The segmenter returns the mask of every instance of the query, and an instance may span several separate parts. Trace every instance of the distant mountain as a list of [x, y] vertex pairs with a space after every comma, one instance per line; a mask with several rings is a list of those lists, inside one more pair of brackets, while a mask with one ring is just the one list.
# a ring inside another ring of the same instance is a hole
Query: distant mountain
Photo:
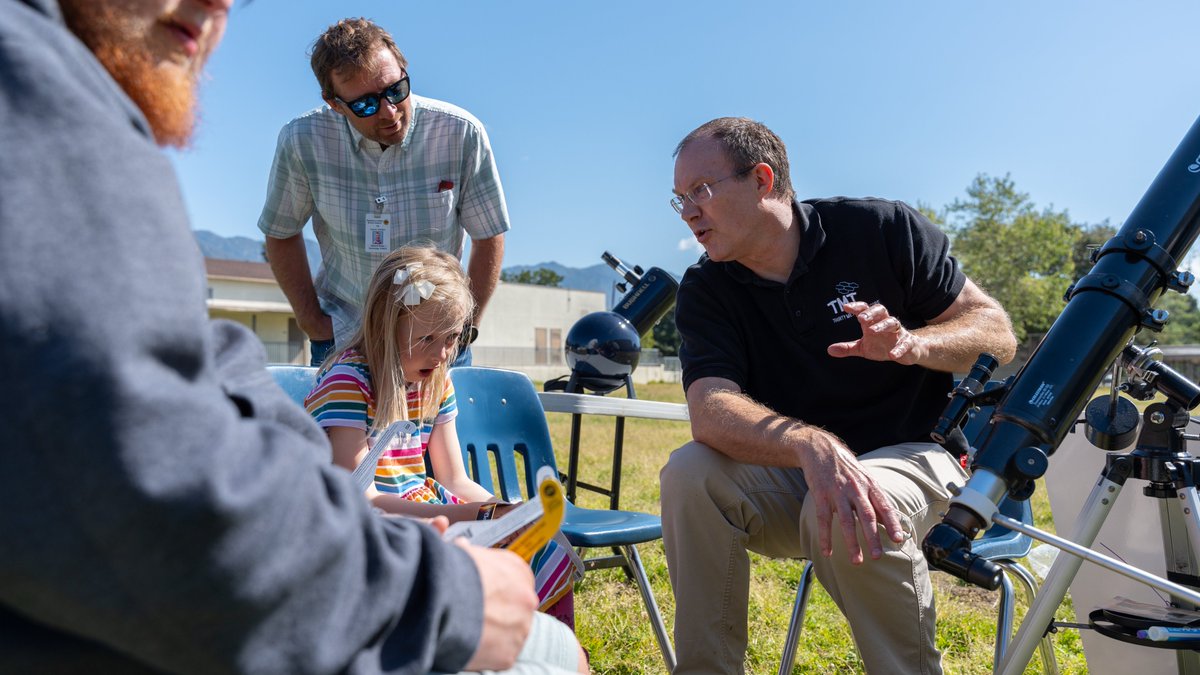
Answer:
[[[215, 259], [260, 262], [264, 262], [263, 252], [264, 240], [240, 236], [226, 237], [204, 230], [194, 230], [193, 234], [204, 256]], [[306, 251], [310, 269], [315, 274], [320, 262], [320, 255], [318, 244], [313, 240], [305, 238]]]
[[263, 262], [263, 241], [241, 236], [225, 237], [206, 230], [194, 230], [193, 233], [205, 257], [226, 260], [252, 261]]
[[621, 279], [613, 269], [602, 263], [584, 268], [574, 268], [565, 266], [555, 262], [545, 262], [532, 265], [516, 265], [504, 268], [504, 272], [514, 274], [528, 270], [547, 269], [563, 277], [559, 287], [578, 290], [597, 291], [604, 293], [606, 298], [611, 301], [613, 284]]

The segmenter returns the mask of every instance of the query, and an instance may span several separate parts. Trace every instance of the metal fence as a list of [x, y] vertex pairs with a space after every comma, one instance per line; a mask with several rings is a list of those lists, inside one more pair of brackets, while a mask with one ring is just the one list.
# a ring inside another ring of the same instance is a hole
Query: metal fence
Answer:
[[267, 361], [270, 363], [297, 363], [308, 364], [309, 356], [304, 343], [274, 342], [269, 342], [263, 341], [263, 345], [267, 353]]
[[[474, 365], [513, 368], [525, 366], [566, 366], [564, 352], [559, 349], [551, 349], [526, 347], [472, 346], [472, 357]], [[664, 357], [658, 349], [643, 349], [639, 355], [638, 367], [662, 365], [665, 370], [672, 371], [680, 370], [678, 357]]]

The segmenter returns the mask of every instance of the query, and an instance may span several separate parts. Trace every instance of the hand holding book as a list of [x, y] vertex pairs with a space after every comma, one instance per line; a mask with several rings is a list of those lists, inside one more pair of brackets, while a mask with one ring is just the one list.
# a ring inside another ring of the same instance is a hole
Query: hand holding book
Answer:
[[507, 548], [518, 554], [527, 561], [531, 560], [534, 554], [548, 543], [561, 525], [565, 508], [565, 498], [562, 486], [554, 472], [548, 467], [543, 467], [537, 474], [538, 491], [535, 498], [514, 506], [501, 516], [485, 520], [463, 521], [451, 525], [442, 536], [446, 540], [452, 540], [464, 536], [472, 545]]

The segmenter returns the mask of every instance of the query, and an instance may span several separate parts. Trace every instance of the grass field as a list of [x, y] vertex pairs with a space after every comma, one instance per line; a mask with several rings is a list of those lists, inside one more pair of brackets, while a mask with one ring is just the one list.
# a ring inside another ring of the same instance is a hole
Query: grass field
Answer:
[[[616, 569], [590, 572], [576, 588], [576, 630], [583, 645], [590, 651], [594, 673], [657, 673], [666, 671], [635, 585]], [[933, 573], [938, 606], [938, 640], [947, 673], [991, 673], [997, 595], [965, 584], [947, 574]], [[797, 561], [768, 559], [752, 554], [749, 644], [745, 665], [748, 673], [775, 673], [778, 666], [801, 566]], [[629, 418], [626, 423], [621, 495], [621, 508], [659, 513], [658, 473], [671, 451], [691, 438], [687, 423]], [[818, 585], [813, 590], [793, 673], [862, 673], [846, 623], [828, 596]], [[590, 416], [583, 419], [580, 479], [606, 486], [610, 478], [614, 418]], [[668, 631], [674, 622], [674, 606], [661, 541], [638, 546]], [[1078, 634], [1068, 629], [1055, 635], [1055, 650], [1062, 673], [1087, 673]], [[548, 417], [560, 467], [565, 470], [570, 433], [570, 416], [552, 413]], [[639, 399], [683, 402], [680, 385], [654, 383], [637, 387]], [[1049, 502], [1041, 486], [1032, 502], [1037, 526], [1052, 530]], [[584, 507], [606, 508], [608, 498], [581, 491], [578, 501]], [[1057, 619], [1075, 621], [1069, 603], [1058, 609]], [[1041, 672], [1037, 655], [1027, 673]], [[1018, 602], [1018, 621], [1024, 613], [1024, 603]]]

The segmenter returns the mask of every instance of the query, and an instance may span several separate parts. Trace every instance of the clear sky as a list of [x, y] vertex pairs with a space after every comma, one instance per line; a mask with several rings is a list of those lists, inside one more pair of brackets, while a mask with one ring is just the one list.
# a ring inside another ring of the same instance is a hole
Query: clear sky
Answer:
[[485, 122], [495, 151], [512, 219], [505, 265], [552, 261], [579, 268], [599, 263], [605, 249], [632, 264], [680, 272], [698, 256], [694, 240], [670, 207], [674, 146], [688, 131], [716, 116], [755, 117], [775, 130], [788, 146], [795, 186], [800, 196], [876, 196], [941, 207], [962, 196], [976, 174], [1010, 175], [1038, 205], [1066, 209], [1076, 223], [1122, 223], [1200, 112], [1200, 0], [935, 1], [740, 2], [580, 1], [407, 2], [400, 0], [237, 0], [224, 43], [211, 62], [202, 93], [202, 120], [193, 149], [174, 155], [194, 228], [262, 239], [256, 226], [278, 131], [290, 118], [322, 104], [306, 53], [326, 25], [346, 16], [368, 16], [390, 30], [408, 59], [414, 92], [460, 105]]

